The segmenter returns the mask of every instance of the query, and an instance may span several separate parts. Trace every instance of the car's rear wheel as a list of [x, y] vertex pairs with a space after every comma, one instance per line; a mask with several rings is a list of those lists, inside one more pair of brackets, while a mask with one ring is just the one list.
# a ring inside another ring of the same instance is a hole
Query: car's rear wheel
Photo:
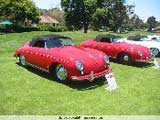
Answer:
[[51, 73], [54, 78], [55, 79], [59, 82], [66, 83], [68, 81], [67, 76], [67, 72], [66, 68], [62, 65], [61, 64], [58, 64], [54, 65], [51, 69]]
[[127, 65], [131, 64], [131, 58], [129, 54], [127, 53], [123, 53], [119, 55], [118, 59], [120, 63], [125, 64], [129, 64]]
[[156, 48], [150, 48], [150, 50], [151, 52], [154, 57], [158, 56], [159, 52], [160, 51]]
[[25, 57], [24, 55], [19, 55], [19, 61], [20, 65], [25, 66], [26, 66], [26, 62]]

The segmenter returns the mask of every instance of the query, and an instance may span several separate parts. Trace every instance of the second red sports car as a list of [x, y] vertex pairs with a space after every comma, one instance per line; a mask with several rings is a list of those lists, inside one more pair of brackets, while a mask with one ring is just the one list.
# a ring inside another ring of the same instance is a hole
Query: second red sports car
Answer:
[[15, 53], [15, 57], [19, 57], [19, 61], [21, 65], [26, 66], [24, 65], [29, 65], [40, 70], [50, 73], [54, 76], [53, 77], [59, 81], [65, 82], [69, 79], [74, 80], [81, 80], [85, 79], [92, 80], [99, 77], [109, 73], [111, 70], [111, 68], [109, 64], [109, 60], [108, 56], [104, 53], [93, 49], [81, 47], [79, 46], [75, 46], [73, 42], [70, 38], [58, 35], [44, 35], [32, 39], [31, 41], [26, 43], [21, 47], [17, 49]]
[[99, 35], [95, 38], [97, 39], [91, 39], [87, 40], [82, 43], [81, 42], [81, 46], [91, 48], [93, 48], [104, 52], [112, 58], [115, 58], [122, 63], [127, 64], [129, 64], [134, 61], [145, 62], [146, 62], [152, 58], [152, 56], [149, 49], [145, 47], [138, 45], [131, 44], [123, 42], [117, 42], [118, 39], [121, 39], [116, 36], [112, 35]]

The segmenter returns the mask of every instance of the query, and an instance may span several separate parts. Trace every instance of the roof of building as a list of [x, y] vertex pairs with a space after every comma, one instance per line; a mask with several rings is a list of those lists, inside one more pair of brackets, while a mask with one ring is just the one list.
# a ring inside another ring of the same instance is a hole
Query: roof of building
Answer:
[[47, 15], [43, 16], [40, 16], [40, 23], [44, 23], [53, 24], [59, 24], [59, 20], [58, 22], [55, 18], [53, 18]]

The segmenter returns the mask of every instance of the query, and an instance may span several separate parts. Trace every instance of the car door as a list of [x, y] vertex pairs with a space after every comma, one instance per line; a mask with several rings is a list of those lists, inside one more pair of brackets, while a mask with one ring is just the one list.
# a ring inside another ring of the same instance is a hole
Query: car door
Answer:
[[100, 50], [106, 53], [107, 55], [112, 56], [114, 55], [114, 44], [112, 43], [112, 39], [107, 37], [103, 38], [99, 41], [96, 43], [99, 45], [97, 45], [99, 49]]
[[47, 69], [47, 65], [46, 64], [47, 60], [46, 53], [47, 49], [45, 47], [45, 41], [41, 40], [38, 41], [37, 41], [31, 46], [30, 53], [30, 58], [33, 59], [29, 62], [36, 67], [42, 68], [43, 69]]

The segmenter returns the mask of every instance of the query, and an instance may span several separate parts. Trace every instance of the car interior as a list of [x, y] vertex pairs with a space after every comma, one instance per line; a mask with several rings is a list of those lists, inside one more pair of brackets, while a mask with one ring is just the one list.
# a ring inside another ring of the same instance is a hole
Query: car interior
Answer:
[[100, 40], [100, 42], [104, 42], [111, 43], [111, 42], [110, 38], [104, 37], [103, 36]]
[[36, 47], [45, 48], [45, 41], [36, 41], [32, 46], [32, 47]]

